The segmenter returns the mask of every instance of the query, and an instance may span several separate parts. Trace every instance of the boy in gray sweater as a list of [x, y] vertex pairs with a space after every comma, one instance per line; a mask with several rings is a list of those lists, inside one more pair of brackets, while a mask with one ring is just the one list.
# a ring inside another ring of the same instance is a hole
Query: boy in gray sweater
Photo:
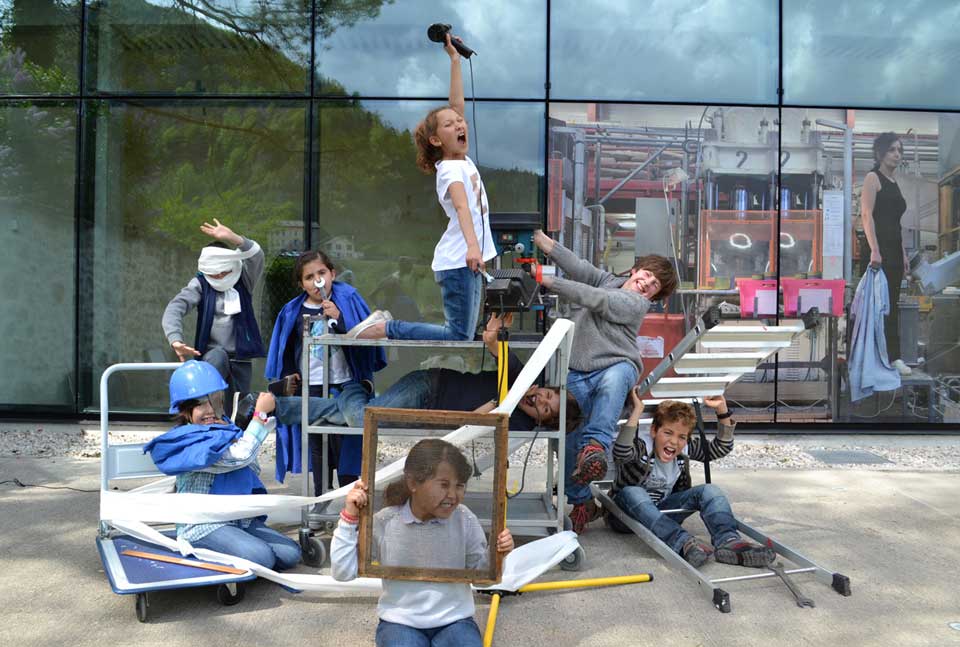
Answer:
[[[214, 218], [213, 224], [203, 223], [201, 231], [216, 241], [202, 249], [196, 274], [167, 305], [162, 318], [162, 328], [171, 346], [181, 362], [198, 357], [214, 366], [228, 384], [226, 408], [227, 415], [231, 414], [233, 392], [249, 392], [252, 371], [251, 358], [266, 356], [254, 310], [252, 294], [264, 268], [264, 254], [258, 243], [237, 234]], [[192, 347], [184, 342], [183, 319], [195, 306], [198, 310], [196, 332]]]
[[534, 242], [564, 273], [566, 278], [542, 277], [542, 285], [578, 307], [571, 316], [575, 326], [567, 387], [579, 404], [584, 420], [578, 429], [567, 437], [565, 463], [567, 501], [573, 505], [570, 516], [574, 530], [579, 533], [599, 514], [588, 487], [590, 482], [604, 476], [607, 470], [606, 455], [613, 442], [619, 418], [630, 389], [641, 377], [642, 365], [635, 339], [652, 301], [668, 298], [677, 287], [677, 277], [670, 259], [656, 255], [640, 257], [625, 278], [596, 268], [538, 230], [534, 235]]

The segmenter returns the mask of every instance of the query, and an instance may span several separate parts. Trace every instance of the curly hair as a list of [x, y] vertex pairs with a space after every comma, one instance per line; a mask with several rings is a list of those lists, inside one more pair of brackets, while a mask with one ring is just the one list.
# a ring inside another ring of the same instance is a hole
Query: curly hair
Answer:
[[435, 146], [429, 141], [431, 137], [436, 135], [439, 123], [438, 114], [445, 110], [455, 110], [451, 106], [445, 105], [430, 111], [416, 127], [414, 133], [414, 139], [417, 150], [416, 166], [427, 175], [436, 173], [435, 163], [442, 159], [442, 150], [439, 146]]
[[668, 423], [673, 422], [680, 422], [692, 430], [696, 423], [696, 415], [693, 406], [687, 403], [673, 400], [667, 400], [660, 403], [657, 407], [653, 415], [652, 428], [659, 428]]
[[660, 255], [653, 254], [643, 256], [638, 258], [629, 272], [634, 272], [640, 269], [644, 269], [649, 271], [657, 278], [660, 283], [660, 290], [655, 294], [651, 301], [663, 300], [671, 296], [678, 286], [678, 278], [673, 263], [667, 258]]
[[451, 465], [461, 483], [467, 483], [472, 473], [470, 465], [460, 450], [449, 442], [436, 438], [427, 438], [416, 443], [407, 456], [404, 464], [403, 477], [387, 486], [384, 492], [384, 506], [402, 505], [412, 496], [407, 482], [411, 480], [415, 483], [423, 483], [436, 475], [439, 464], [445, 462]]

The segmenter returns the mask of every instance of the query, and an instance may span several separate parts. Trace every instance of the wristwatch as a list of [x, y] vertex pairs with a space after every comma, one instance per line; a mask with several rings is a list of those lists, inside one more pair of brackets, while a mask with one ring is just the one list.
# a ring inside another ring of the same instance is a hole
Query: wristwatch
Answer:
[[262, 423], [266, 423], [269, 417], [266, 412], [258, 411], [254, 411], [254, 417]]

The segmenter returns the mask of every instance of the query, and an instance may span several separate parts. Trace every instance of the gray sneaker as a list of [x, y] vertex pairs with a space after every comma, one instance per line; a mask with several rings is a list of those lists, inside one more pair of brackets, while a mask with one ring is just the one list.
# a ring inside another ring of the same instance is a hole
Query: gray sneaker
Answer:
[[345, 338], [350, 339], [355, 339], [365, 330], [378, 323], [392, 320], [393, 318], [390, 312], [386, 310], [374, 310], [369, 316], [345, 333]]
[[709, 546], [700, 542], [696, 537], [691, 536], [685, 543], [682, 548], [681, 553], [682, 557], [695, 568], [702, 566], [709, 558], [712, 551]]

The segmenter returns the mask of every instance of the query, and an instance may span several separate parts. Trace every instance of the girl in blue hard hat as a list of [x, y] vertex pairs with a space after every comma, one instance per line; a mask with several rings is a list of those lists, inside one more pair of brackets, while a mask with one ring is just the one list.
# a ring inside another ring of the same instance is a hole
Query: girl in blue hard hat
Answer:
[[[171, 413], [175, 414], [173, 429], [151, 441], [144, 449], [163, 473], [176, 476], [176, 492], [181, 493], [214, 494], [267, 494], [258, 476], [260, 469], [256, 459], [265, 438], [275, 428], [276, 422], [270, 415], [276, 406], [271, 393], [260, 393], [250, 422], [243, 431], [222, 415], [223, 391], [228, 386], [214, 366], [204, 361], [190, 360], [183, 363], [172, 375], [169, 384]], [[195, 548], [204, 548], [240, 557], [275, 570], [289, 569], [300, 561], [300, 549], [298, 543], [266, 526], [264, 516], [222, 522], [177, 525], [177, 537], [187, 541]]]

